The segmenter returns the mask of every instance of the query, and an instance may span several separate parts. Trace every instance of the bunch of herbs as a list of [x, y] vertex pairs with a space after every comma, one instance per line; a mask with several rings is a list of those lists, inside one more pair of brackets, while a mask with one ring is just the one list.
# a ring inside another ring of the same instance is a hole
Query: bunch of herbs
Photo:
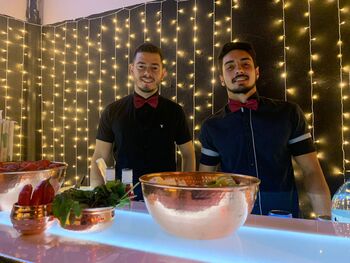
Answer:
[[114, 181], [110, 181], [103, 185], [98, 186], [91, 190], [81, 190], [76, 188], [72, 188], [61, 193], [55, 196], [52, 207], [53, 211], [53, 215], [58, 218], [62, 226], [68, 223], [70, 219], [75, 219], [75, 217], [80, 217], [83, 209], [87, 208], [110, 207], [123, 207], [126, 205], [130, 204], [130, 199], [128, 195], [125, 190], [125, 185], [118, 180]]

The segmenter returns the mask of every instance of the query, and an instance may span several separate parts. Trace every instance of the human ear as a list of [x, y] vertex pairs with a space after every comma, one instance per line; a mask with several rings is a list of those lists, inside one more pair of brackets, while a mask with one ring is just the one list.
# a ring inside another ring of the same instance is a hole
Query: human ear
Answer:
[[226, 86], [225, 83], [224, 79], [222, 75], [219, 75], [221, 83], [221, 84], [224, 88]]
[[259, 67], [256, 67], [255, 71], [256, 75], [256, 79], [259, 79], [260, 74], [259, 73]]

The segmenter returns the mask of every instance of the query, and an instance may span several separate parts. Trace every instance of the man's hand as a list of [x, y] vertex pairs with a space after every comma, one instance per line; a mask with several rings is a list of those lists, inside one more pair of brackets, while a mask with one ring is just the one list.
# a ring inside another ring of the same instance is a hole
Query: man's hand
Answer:
[[106, 161], [110, 159], [111, 155], [112, 145], [112, 143], [105, 142], [100, 140], [96, 139], [96, 144], [94, 153], [91, 159], [90, 176], [90, 186], [93, 187], [104, 184], [105, 183], [105, 179], [101, 173], [100, 172], [96, 163], [96, 159], [102, 158]]

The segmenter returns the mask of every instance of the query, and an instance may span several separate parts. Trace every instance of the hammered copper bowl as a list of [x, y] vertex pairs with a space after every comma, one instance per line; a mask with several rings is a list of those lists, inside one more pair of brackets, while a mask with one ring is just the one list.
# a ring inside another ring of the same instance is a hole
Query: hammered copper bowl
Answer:
[[16, 203], [13, 206], [10, 217], [14, 228], [20, 233], [25, 235], [38, 234], [43, 232], [53, 224], [54, 220], [52, 213], [51, 204], [46, 205], [30, 206], [21, 206]]
[[[242, 225], [252, 210], [256, 197], [260, 180], [255, 177], [233, 174], [214, 172], [164, 172], [144, 175], [140, 177], [144, 199], [149, 212], [154, 219], [163, 229], [172, 234], [180, 237], [192, 239], [210, 239], [221, 238], [230, 235]], [[212, 181], [223, 175], [232, 177], [239, 184], [235, 186], [225, 187], [208, 187], [207, 184]]]
[[67, 165], [66, 163], [54, 162], [60, 166], [44, 170], [32, 171], [6, 172], [0, 172], [0, 210], [9, 211], [12, 209], [13, 204], [17, 202], [19, 193], [22, 189], [24, 185], [28, 184], [32, 184], [33, 190], [42, 181], [51, 177], [50, 182], [53, 186], [56, 194], [63, 182], [65, 177]]
[[71, 215], [68, 222], [63, 226], [62, 224], [61, 227], [68, 230], [75, 231], [82, 233], [86, 233], [97, 232], [101, 231], [111, 226], [113, 222], [115, 215], [115, 207], [102, 207], [100, 208], [91, 208], [83, 209], [80, 217], [75, 217]]

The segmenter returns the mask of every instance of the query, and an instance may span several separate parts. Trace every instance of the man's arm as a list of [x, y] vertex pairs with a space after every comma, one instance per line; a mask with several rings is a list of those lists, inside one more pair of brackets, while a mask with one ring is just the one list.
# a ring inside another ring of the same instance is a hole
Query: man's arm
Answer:
[[217, 166], [211, 166], [205, 165], [201, 163], [199, 165], [199, 171], [208, 172], [215, 172], [217, 170]]
[[94, 153], [91, 160], [90, 177], [90, 186], [94, 187], [105, 183], [105, 179], [100, 172], [97, 166], [96, 161], [97, 159], [102, 158], [107, 162], [111, 157], [112, 143], [111, 143], [96, 139], [96, 144], [95, 148]]
[[316, 152], [312, 152], [298, 156], [294, 156], [295, 161], [301, 169], [303, 173], [303, 181], [307, 194], [310, 199], [314, 212], [318, 215], [331, 215], [331, 195], [320, 165], [318, 160]]
[[179, 145], [178, 146], [181, 153], [182, 159], [182, 171], [195, 171], [196, 169], [196, 164], [194, 148], [192, 141], [189, 141], [189, 142]]

